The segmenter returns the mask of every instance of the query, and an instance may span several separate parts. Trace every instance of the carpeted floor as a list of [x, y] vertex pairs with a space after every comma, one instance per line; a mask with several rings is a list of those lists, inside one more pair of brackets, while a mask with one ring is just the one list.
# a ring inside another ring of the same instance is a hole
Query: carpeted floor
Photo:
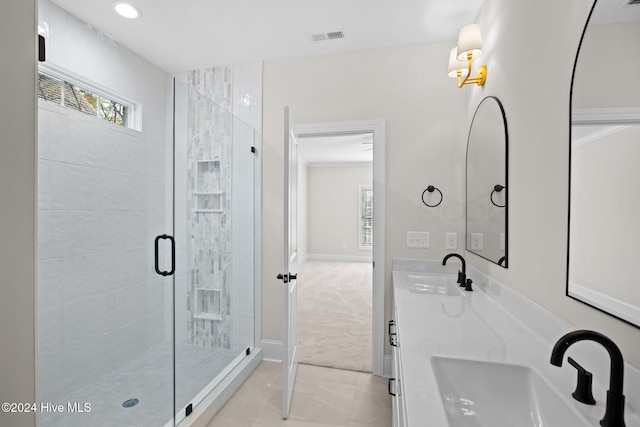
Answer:
[[371, 326], [372, 322], [372, 267], [370, 263], [357, 263], [308, 261], [299, 268], [298, 293], [298, 341], [299, 363], [365, 372], [372, 372]]

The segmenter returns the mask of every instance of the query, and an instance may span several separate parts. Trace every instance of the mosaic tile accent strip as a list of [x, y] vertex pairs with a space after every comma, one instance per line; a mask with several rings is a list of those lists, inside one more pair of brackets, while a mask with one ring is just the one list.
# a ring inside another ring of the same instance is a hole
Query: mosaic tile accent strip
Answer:
[[232, 67], [220, 67], [189, 72], [187, 164], [188, 168], [187, 195], [187, 226], [189, 237], [187, 244], [190, 271], [187, 295], [187, 332], [188, 342], [200, 346], [228, 349], [232, 348], [231, 331], [231, 229], [232, 168], [233, 116], [226, 108], [230, 109], [232, 104]]

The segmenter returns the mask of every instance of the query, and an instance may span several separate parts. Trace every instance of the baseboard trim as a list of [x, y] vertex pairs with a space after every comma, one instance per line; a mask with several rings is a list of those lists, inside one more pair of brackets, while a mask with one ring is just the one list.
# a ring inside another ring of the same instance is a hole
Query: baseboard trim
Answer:
[[372, 256], [339, 255], [331, 254], [308, 254], [303, 257], [304, 261], [318, 261], [341, 262], [353, 262], [372, 263]]
[[282, 356], [283, 352], [282, 347], [282, 343], [281, 341], [261, 339], [261, 345], [263, 357], [263, 360], [268, 361], [280, 363], [282, 362]]

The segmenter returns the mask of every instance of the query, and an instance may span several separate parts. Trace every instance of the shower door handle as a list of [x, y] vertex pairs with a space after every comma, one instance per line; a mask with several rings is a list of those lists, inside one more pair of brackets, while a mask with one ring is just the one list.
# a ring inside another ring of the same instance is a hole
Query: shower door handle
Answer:
[[[175, 271], [175, 242], [173, 236], [168, 235], [166, 234], [156, 236], [155, 241], [155, 269], [156, 273], [160, 275], [165, 276], [173, 275]], [[159, 241], [164, 239], [168, 239], [171, 244], [171, 271], [161, 271], [159, 268]]]

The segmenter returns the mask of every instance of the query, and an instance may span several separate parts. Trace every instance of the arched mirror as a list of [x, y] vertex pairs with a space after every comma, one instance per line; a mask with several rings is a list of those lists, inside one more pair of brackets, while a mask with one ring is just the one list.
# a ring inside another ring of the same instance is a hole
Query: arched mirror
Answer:
[[578, 51], [573, 74], [571, 103], [570, 180], [569, 233], [567, 295], [608, 313], [636, 326], [640, 326], [640, 286], [636, 283], [638, 258], [640, 254], [640, 165], [640, 82], [634, 74], [640, 65], [640, 5], [628, 0], [597, 0], [588, 19]]
[[482, 100], [476, 110], [470, 128], [467, 145], [466, 234], [466, 250], [506, 268], [508, 264], [507, 214], [508, 210], [507, 157], [508, 138], [506, 118], [502, 104], [497, 98], [491, 96]]

